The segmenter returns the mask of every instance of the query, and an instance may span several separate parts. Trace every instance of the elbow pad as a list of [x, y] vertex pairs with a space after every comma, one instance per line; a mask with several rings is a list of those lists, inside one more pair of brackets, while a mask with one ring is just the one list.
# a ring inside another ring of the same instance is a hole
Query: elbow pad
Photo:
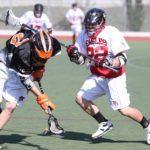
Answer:
[[127, 57], [125, 53], [119, 53], [117, 56], [120, 62], [120, 67], [126, 64], [127, 60]]
[[31, 88], [32, 88], [34, 84], [29, 75], [29, 77], [24, 77], [20, 76], [21, 81], [26, 88], [27, 90], [31, 90]]

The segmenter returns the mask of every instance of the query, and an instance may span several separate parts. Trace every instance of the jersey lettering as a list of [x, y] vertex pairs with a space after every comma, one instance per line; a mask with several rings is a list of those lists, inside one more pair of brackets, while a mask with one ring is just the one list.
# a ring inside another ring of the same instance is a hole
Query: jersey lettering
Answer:
[[18, 47], [29, 40], [28, 38], [24, 39], [23, 40], [24, 34], [22, 33], [17, 33], [19, 34], [15, 34], [11, 39], [10, 43], [16, 47]]
[[108, 54], [108, 50], [107, 43], [106, 41], [100, 38], [99, 37], [98, 41], [94, 40], [93, 42], [93, 40], [91, 41], [87, 40], [86, 42], [87, 46], [87, 54], [94, 59], [100, 61], [104, 59]]
[[31, 24], [31, 28], [33, 28], [37, 30], [39, 30], [43, 27], [40, 25]]

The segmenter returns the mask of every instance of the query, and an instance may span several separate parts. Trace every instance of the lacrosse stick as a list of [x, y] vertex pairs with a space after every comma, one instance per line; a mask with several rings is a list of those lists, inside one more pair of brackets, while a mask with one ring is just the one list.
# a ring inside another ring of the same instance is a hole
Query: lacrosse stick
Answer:
[[[96, 60], [87, 55], [84, 54], [80, 52], [78, 52], [78, 54], [86, 58], [87, 59], [91, 60], [92, 61], [97, 64], [98, 64], [100, 63]], [[119, 71], [105, 64], [103, 64], [103, 67], [111, 70], [116, 73]], [[63, 43], [59, 42], [61, 46], [66, 47], [64, 48], [69, 48], [69, 46], [68, 46]]]
[[[51, 133], [59, 135], [60, 134], [64, 133], [64, 129], [61, 127], [60, 126], [58, 123], [58, 121], [56, 117], [54, 117], [54, 114], [53, 116], [52, 111], [50, 107], [48, 107], [48, 116], [49, 114], [48, 121], [48, 130], [47, 128], [43, 131], [43, 135], [47, 135]], [[39, 87], [41, 91], [41, 93], [45, 94], [44, 93], [44, 92], [40, 79], [38, 78], [37, 80]]]
[[[96, 63], [97, 65], [98, 63], [98, 61], [94, 59], [89, 56], [82, 53], [78, 52], [80, 55]], [[7, 14], [5, 18], [2, 14], [0, 17], [0, 21], [1, 21], [7, 24], [7, 18], [9, 14], [8, 13], [10, 12], [7, 12]], [[103, 67], [111, 70], [117, 73], [119, 71], [105, 64], [103, 64]], [[22, 24], [22, 27], [25, 27], [35, 32], [39, 32], [37, 30], [32, 28], [25, 24]], [[61, 46], [66, 47], [64, 48], [68, 48], [68, 46], [63, 43], [59, 42]]]

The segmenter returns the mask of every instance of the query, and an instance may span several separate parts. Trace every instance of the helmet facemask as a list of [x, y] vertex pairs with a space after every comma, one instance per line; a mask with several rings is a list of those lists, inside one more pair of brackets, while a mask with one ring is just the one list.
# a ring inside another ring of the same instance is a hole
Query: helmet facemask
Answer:
[[52, 55], [53, 50], [52, 47], [51, 39], [50, 35], [49, 35], [47, 30], [43, 31], [41, 31], [35, 34], [35, 36], [33, 38], [33, 56], [35, 60], [43, 62], [47, 62], [45, 61], [50, 58]]
[[100, 32], [104, 27], [104, 25], [102, 21], [100, 24], [87, 24], [85, 27], [86, 31], [88, 35], [89, 36], [93, 36], [91, 35], [96, 34]]
[[89, 37], [90, 36], [91, 38], [95, 38], [97, 34], [98, 35], [100, 33], [105, 26], [105, 21], [106, 15], [104, 11], [100, 9], [96, 8], [92, 8], [94, 9], [89, 10], [86, 15], [84, 20], [85, 28], [86, 31]]
[[34, 7], [34, 15], [36, 18], [40, 18], [42, 16], [43, 10], [43, 5], [41, 4], [36, 4]]

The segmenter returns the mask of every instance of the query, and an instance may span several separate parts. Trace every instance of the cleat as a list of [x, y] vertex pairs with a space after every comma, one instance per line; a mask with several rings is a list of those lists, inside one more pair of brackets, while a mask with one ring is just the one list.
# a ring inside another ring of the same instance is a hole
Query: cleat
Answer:
[[147, 136], [147, 144], [150, 144], [150, 121], [149, 119], [149, 124], [147, 128], [145, 128]]
[[110, 121], [106, 121], [108, 122], [104, 122], [100, 123], [98, 128], [96, 132], [92, 134], [92, 139], [96, 139], [101, 137], [111, 130], [112, 130], [113, 126], [112, 122]]

